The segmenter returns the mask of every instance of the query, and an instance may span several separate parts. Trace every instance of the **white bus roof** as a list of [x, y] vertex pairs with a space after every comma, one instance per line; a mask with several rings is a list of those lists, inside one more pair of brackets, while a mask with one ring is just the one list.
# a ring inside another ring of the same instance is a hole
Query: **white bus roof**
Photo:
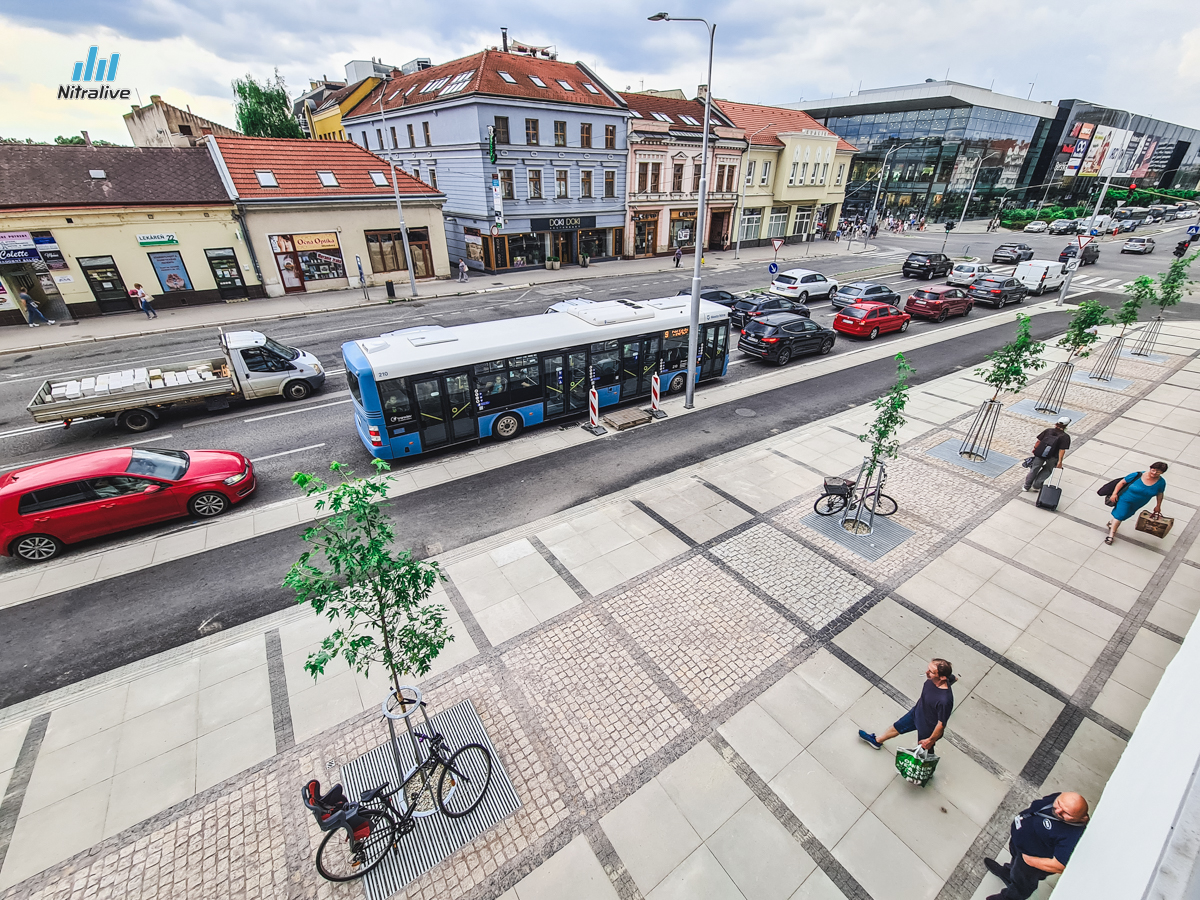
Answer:
[[[354, 342], [366, 357], [376, 378], [394, 378], [467, 366], [497, 359], [515, 357], [655, 332], [689, 327], [690, 298], [685, 296], [645, 301], [619, 300], [582, 304], [561, 314], [524, 316], [456, 326], [421, 326], [385, 333], [376, 338], [361, 339]], [[704, 324], [728, 319], [729, 310], [721, 304], [700, 300], [700, 322]]]

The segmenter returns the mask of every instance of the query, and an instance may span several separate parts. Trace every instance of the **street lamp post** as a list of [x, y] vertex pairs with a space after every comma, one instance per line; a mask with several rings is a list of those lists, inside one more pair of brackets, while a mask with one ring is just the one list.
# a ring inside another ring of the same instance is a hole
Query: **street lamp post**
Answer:
[[911, 145], [912, 141], [892, 148], [885, 152], [883, 163], [880, 172], [880, 177], [875, 196], [873, 200], [871, 211], [867, 221], [868, 227], [874, 224], [877, 217], [877, 206], [882, 186], [886, 173], [888, 158], [890, 154]]
[[[744, 208], [744, 202], [747, 184], [748, 184], [747, 167], [743, 164], [741, 173], [742, 177], [742, 181], [741, 194], [737, 211], [735, 216], [734, 225], [737, 229], [737, 234], [735, 250], [735, 260], [739, 258], [741, 237], [740, 216]], [[753, 138], [776, 123], [769, 123], [754, 133], [748, 140], [747, 153], [747, 157], [753, 146]], [[711, 87], [709, 92], [711, 95]]]
[[699, 185], [697, 238], [692, 281], [687, 374], [685, 390], [685, 409], [691, 409], [694, 405], [694, 393], [697, 376], [697, 358], [699, 350], [699, 322], [701, 277], [701, 261], [706, 230], [706, 205], [709, 135], [711, 115], [712, 85], [711, 74], [716, 25], [702, 18], [686, 17], [673, 17], [664, 11], [648, 17], [648, 21], [686, 21], [702, 23], [709, 32], [709, 46], [702, 145], [701, 176]]
[[[391, 178], [397, 210], [402, 241], [410, 282], [411, 294], [414, 298], [419, 297], [408, 236], [398, 184], [397, 168], [389, 153], [388, 161], [391, 169]], [[380, 116], [380, 124], [379, 135], [383, 134], [385, 124], [383, 106], [382, 108], [385, 81], [381, 83], [378, 104]]]
[[963, 210], [957, 225], [961, 226], [963, 222], [972, 197], [974, 188], [976, 184], [978, 176], [983, 167], [983, 163], [989, 158], [998, 154], [997, 151], [986, 155], [980, 159], [980, 163], [973, 177]]

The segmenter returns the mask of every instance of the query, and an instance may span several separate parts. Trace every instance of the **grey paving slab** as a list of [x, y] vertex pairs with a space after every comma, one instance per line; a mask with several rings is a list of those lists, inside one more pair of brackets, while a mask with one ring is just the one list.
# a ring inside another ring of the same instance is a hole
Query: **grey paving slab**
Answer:
[[651, 780], [600, 820], [600, 824], [643, 895], [648, 895], [702, 844], [702, 840], [670, 798], [667, 792], [657, 780]]
[[579, 834], [565, 847], [551, 857], [518, 883], [513, 890], [516, 900], [558, 900], [568, 896], [575, 900], [619, 900], [619, 896], [585, 837]]
[[670, 765], [657, 776], [658, 782], [700, 837], [706, 840], [752, 798], [752, 793], [708, 741], [701, 741], [681, 758]]
[[817, 866], [798, 842], [778, 821], [757, 798], [752, 798], [707, 841], [707, 846], [747, 900], [788, 900]]
[[668, 874], [657, 887], [646, 895], [646, 900], [747, 900], [710, 850], [702, 846]]
[[995, 478], [1007, 471], [1021, 460], [1002, 453], [994, 449], [990, 449], [986, 459], [981, 461], [972, 460], [960, 455], [959, 450], [962, 445], [962, 439], [950, 439], [925, 451], [928, 455], [986, 477]]

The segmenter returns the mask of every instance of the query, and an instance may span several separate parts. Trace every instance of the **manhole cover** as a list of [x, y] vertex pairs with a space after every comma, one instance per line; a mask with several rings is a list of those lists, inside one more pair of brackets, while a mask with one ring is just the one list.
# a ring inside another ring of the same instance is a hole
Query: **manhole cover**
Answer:
[[735, 414], [744, 417], [757, 417], [757, 412], [748, 408], [739, 408], [735, 410]]

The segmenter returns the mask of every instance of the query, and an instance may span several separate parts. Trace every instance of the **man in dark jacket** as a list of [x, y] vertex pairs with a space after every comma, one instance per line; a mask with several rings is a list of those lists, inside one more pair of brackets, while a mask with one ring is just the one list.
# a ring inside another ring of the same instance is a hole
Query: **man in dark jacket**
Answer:
[[1079, 793], [1063, 792], [1048, 795], [1036, 801], [1016, 816], [1010, 828], [1010, 850], [1013, 860], [1005, 866], [990, 858], [984, 860], [986, 868], [1007, 885], [1001, 892], [989, 896], [986, 900], [1027, 900], [1037, 889], [1039, 883], [1049, 875], [1063, 872], [1084, 831], [1089, 818], [1087, 801]]
[[1069, 417], [1060, 416], [1053, 428], [1046, 429], [1038, 435], [1033, 448], [1033, 460], [1024, 483], [1025, 491], [1039, 490], [1055, 468], [1062, 468], [1065, 454], [1070, 447], [1071, 440], [1066, 430], [1071, 421]]
[[954, 700], [951, 686], [956, 679], [952, 672], [952, 665], [944, 659], [932, 659], [926, 671], [926, 678], [920, 698], [913, 708], [879, 736], [859, 729], [859, 737], [875, 749], [880, 749], [885, 741], [902, 734], [916, 731], [919, 746], [932, 754], [936, 742], [942, 737], [953, 707]]

